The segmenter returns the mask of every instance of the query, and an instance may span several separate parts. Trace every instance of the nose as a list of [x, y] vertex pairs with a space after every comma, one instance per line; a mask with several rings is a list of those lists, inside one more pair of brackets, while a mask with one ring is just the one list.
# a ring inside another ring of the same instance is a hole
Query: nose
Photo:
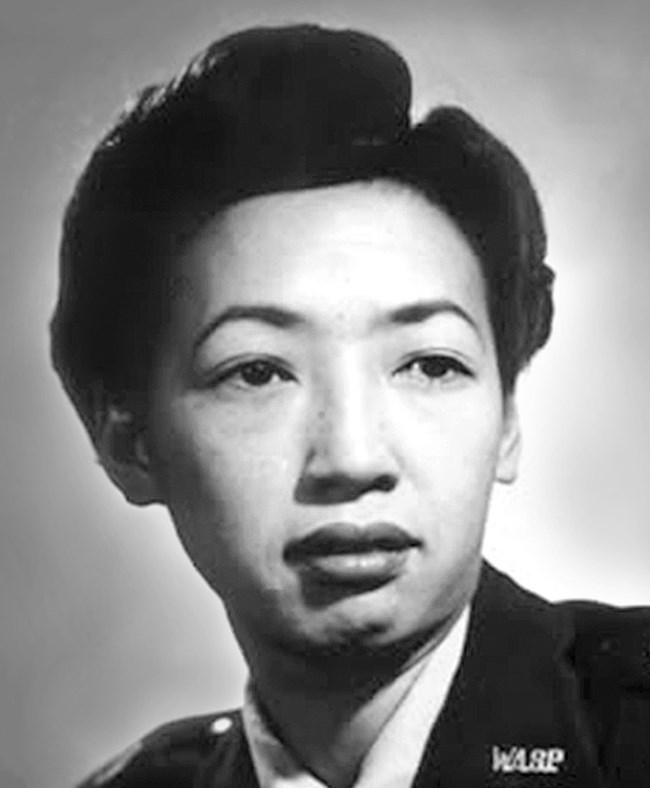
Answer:
[[348, 368], [319, 392], [309, 418], [307, 448], [302, 476], [299, 482], [297, 496], [300, 501], [312, 503], [334, 503], [354, 500], [369, 492], [390, 492], [398, 483], [398, 464], [390, 448], [387, 431], [387, 416], [379, 387], [366, 380], [357, 372]]

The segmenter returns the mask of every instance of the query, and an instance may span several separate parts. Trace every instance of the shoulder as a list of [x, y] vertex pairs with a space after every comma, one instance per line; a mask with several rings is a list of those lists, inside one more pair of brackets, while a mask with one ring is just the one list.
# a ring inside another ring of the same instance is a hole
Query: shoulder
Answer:
[[594, 601], [573, 600], [551, 603], [523, 589], [501, 573], [491, 570], [488, 576], [488, 596], [494, 612], [492, 619], [505, 619], [500, 625], [506, 633], [546, 632], [548, 636], [531, 639], [527, 643], [549, 644], [553, 649], [552, 661], [571, 693], [561, 697], [585, 742], [589, 742], [594, 758], [605, 775], [621, 785], [650, 785], [650, 612], [650, 607], [618, 607]]
[[641, 785], [650, 779], [650, 653], [650, 607], [621, 608], [589, 601], [567, 601], [556, 605], [559, 612], [571, 618], [574, 634], [566, 655], [578, 681], [579, 691], [597, 747], [598, 759], [605, 773], [619, 784]]
[[198, 788], [201, 784], [219, 786], [219, 775], [226, 772], [230, 775], [236, 772], [236, 762], [247, 757], [242, 728], [240, 711], [230, 711], [215, 715], [205, 715], [177, 720], [160, 726], [118, 755], [88, 777], [78, 788], [143, 788], [154, 785], [158, 788]]
[[573, 663], [577, 671], [595, 680], [615, 683], [623, 690], [650, 693], [650, 607], [618, 607], [590, 601], [572, 600], [554, 605], [559, 612], [570, 617], [574, 633], [572, 645], [569, 652]]
[[591, 679], [610, 683], [626, 690], [650, 693], [650, 606], [620, 607], [589, 600], [569, 600], [558, 602], [550, 602], [521, 587], [505, 574], [486, 564], [478, 594], [483, 596], [482, 606], [490, 608], [490, 622], [493, 626], [524, 624], [548, 631], [556, 642], [556, 649], [564, 654], [577, 673]]
[[497, 654], [503, 655], [503, 643], [507, 644], [508, 652], [520, 653], [523, 661], [534, 660], [541, 669], [540, 660], [562, 680], [558, 685], [566, 688], [554, 701], [564, 707], [603, 773], [618, 785], [650, 785], [650, 617], [650, 607], [618, 607], [589, 600], [571, 600], [552, 603], [524, 589], [506, 575], [486, 564], [477, 593], [479, 629], [493, 634], [481, 636], [483, 642]]

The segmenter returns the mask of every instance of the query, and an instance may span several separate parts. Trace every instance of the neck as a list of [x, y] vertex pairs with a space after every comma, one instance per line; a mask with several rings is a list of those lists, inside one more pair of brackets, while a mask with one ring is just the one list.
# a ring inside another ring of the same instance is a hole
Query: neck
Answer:
[[257, 648], [247, 649], [244, 637], [241, 644], [249, 660], [256, 699], [275, 733], [305, 767], [332, 788], [348, 788], [355, 780], [364, 757], [425, 666], [427, 658], [443, 640], [457, 619], [456, 614], [424, 639], [381, 653], [360, 655], [340, 654], [317, 657], [272, 649], [265, 654]]

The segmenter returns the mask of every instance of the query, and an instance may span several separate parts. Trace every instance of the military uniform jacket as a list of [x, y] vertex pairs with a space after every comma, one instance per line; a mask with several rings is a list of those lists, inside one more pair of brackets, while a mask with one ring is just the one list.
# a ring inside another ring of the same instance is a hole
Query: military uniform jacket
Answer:
[[[620, 609], [589, 602], [566, 602], [554, 605], [520, 588], [511, 580], [485, 563], [473, 604], [464, 652], [443, 709], [433, 727], [412, 788], [455, 786], [474, 788], [564, 787], [650, 786], [650, 608]], [[159, 728], [83, 784], [82, 788], [258, 788], [239, 712], [216, 716], [212, 715], [174, 722]]]

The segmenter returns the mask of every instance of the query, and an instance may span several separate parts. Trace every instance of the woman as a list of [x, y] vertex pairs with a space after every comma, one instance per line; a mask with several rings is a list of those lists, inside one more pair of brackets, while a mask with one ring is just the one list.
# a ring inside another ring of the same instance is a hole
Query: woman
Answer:
[[[422, 123], [411, 125], [409, 68], [387, 44], [361, 33], [303, 26], [245, 31], [214, 43], [170, 83], [144, 90], [94, 152], [67, 210], [61, 253], [61, 292], [52, 328], [55, 365], [109, 475], [132, 503], [166, 505], [191, 561], [222, 600], [251, 672], [243, 712], [173, 723], [148, 737], [88, 781], [90, 785], [213, 785], [310, 786], [507, 785], [532, 773], [537, 785], [602, 785], [609, 775], [640, 774], [646, 726], [624, 724], [630, 709], [648, 721], [648, 676], [633, 664], [648, 628], [647, 616], [569, 605], [555, 607], [525, 592], [481, 561], [481, 545], [492, 485], [516, 477], [520, 438], [515, 398], [516, 376], [550, 335], [552, 271], [544, 264], [545, 238], [538, 201], [524, 169], [509, 151], [461, 109], [437, 108]], [[614, 660], [601, 649], [614, 632], [635, 647], [617, 647]]]

